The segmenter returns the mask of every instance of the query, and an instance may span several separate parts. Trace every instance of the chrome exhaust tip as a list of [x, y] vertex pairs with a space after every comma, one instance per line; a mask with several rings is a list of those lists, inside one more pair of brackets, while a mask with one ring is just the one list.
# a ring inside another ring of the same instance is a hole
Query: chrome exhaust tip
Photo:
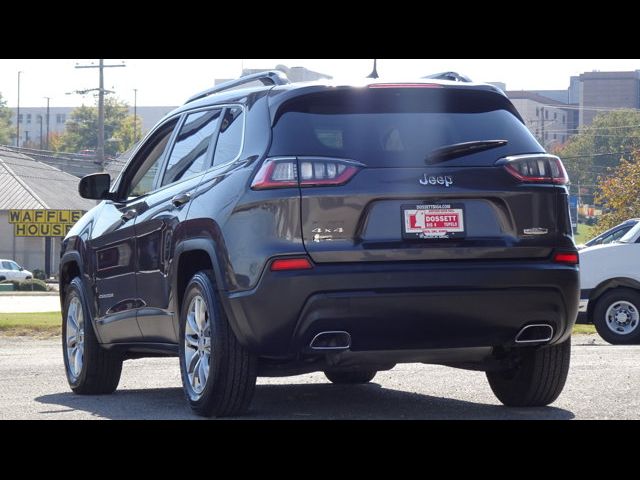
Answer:
[[344, 331], [327, 331], [316, 334], [309, 345], [312, 350], [346, 350], [350, 348], [351, 342], [351, 337], [349, 333]]
[[550, 341], [553, 336], [554, 330], [552, 326], [547, 324], [531, 324], [523, 327], [515, 337], [515, 343], [519, 344], [536, 343], [541, 343]]

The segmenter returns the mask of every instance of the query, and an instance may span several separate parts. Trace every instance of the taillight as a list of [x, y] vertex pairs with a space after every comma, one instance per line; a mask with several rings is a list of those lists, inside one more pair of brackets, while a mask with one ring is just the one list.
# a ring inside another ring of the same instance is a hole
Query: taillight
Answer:
[[569, 178], [562, 162], [557, 156], [546, 154], [532, 154], [530, 155], [524, 155], [512, 156], [501, 159], [499, 163], [504, 165], [505, 169], [513, 176], [519, 180], [526, 183], [549, 183], [565, 185], [569, 182]]
[[575, 265], [579, 264], [579, 254], [576, 252], [556, 252], [553, 257], [553, 262], [556, 263], [568, 264]]
[[277, 259], [272, 262], [270, 268], [271, 271], [283, 271], [298, 270], [311, 269], [312, 265], [307, 258], [303, 257], [304, 258], [291, 258]]
[[279, 157], [265, 160], [252, 182], [251, 188], [255, 190], [292, 187], [297, 186], [303, 187], [322, 186], [336, 186], [345, 184], [357, 173], [360, 167], [351, 162], [339, 159], [301, 157], [297, 159], [293, 157]]

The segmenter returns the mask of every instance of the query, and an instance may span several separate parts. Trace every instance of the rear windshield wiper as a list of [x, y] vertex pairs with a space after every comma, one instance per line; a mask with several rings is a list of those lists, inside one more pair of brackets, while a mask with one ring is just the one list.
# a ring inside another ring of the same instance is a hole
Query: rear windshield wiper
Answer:
[[425, 161], [426, 163], [431, 164], [445, 161], [468, 154], [478, 152], [503, 146], [507, 144], [508, 140], [482, 140], [480, 141], [473, 141], [454, 144], [438, 148], [432, 151], [426, 156]]

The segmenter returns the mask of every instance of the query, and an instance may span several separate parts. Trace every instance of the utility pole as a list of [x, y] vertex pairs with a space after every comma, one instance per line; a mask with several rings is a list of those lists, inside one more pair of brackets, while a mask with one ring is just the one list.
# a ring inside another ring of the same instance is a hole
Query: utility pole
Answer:
[[104, 95], [105, 91], [104, 86], [104, 68], [125, 67], [125, 64], [108, 65], [104, 65], [104, 59], [99, 59], [99, 65], [76, 65], [76, 68], [99, 68], [98, 108], [98, 133], [96, 154], [98, 163], [102, 168], [104, 165]]
[[544, 114], [544, 107], [541, 107], [540, 114], [541, 112], [541, 134], [542, 144], [545, 149], [546, 149], [545, 142], [544, 127], [545, 123]]
[[37, 116], [39, 117], [38, 118], [40, 126], [40, 150], [44, 149], [43, 148], [43, 118], [41, 114]]
[[134, 88], [134, 136], [133, 141], [134, 139], [134, 145], [137, 141], [137, 89]]
[[45, 145], [46, 145], [45, 149], [49, 151], [49, 135], [50, 115], [50, 97], [42, 97], [47, 100], [46, 121], [46, 138]]
[[17, 101], [17, 105], [16, 128], [16, 146], [19, 147], [20, 145], [20, 79], [22, 71], [18, 71], [18, 80]]

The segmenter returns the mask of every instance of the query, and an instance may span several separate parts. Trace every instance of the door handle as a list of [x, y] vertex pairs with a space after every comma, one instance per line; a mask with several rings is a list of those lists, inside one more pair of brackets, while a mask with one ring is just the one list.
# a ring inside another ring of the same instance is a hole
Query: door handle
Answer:
[[177, 195], [173, 197], [171, 201], [172, 203], [175, 207], [179, 207], [189, 202], [192, 196], [188, 193], [183, 193]]
[[131, 220], [137, 216], [137, 212], [136, 209], [131, 209], [126, 211], [121, 215], [121, 219], [126, 222], [127, 221]]

